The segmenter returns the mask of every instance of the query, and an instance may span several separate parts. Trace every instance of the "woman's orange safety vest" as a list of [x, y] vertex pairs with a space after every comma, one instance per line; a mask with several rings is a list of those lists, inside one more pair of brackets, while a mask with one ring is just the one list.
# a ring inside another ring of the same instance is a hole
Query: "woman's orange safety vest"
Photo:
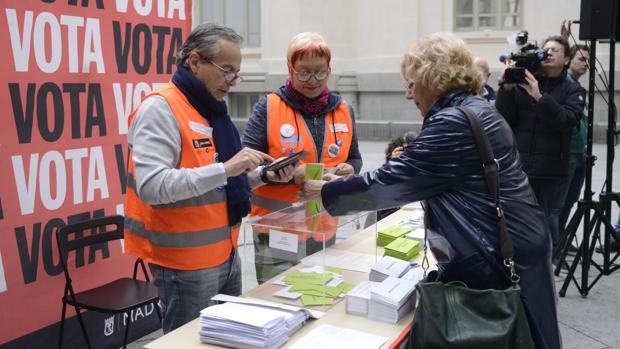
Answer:
[[[279, 158], [283, 156], [288, 156], [291, 151], [297, 152], [303, 149], [310, 154], [300, 162], [302, 163], [323, 163], [324, 168], [330, 168], [345, 162], [348, 158], [353, 132], [350, 111], [344, 99], [337, 108], [325, 115], [324, 141], [322, 145], [321, 160], [317, 155], [316, 146], [308, 127], [300, 113], [286, 103], [276, 93], [270, 93], [267, 100], [267, 128], [268, 154], [275, 158]], [[272, 212], [288, 207], [293, 203], [299, 200], [295, 195], [300, 189], [300, 185], [292, 184], [285, 185], [267, 185], [259, 187], [253, 190], [251, 216], [263, 216]], [[338, 154], [330, 156], [329, 147], [340, 143]]]
[[[125, 204], [125, 251], [148, 262], [173, 269], [192, 270], [215, 267], [227, 261], [233, 248], [237, 248], [238, 227], [230, 227], [228, 217], [225, 192], [223, 188], [212, 190], [201, 196], [162, 205], [150, 205], [142, 201], [136, 193], [136, 186], [133, 157], [130, 152], [128, 167], [128, 174]], [[152, 92], [144, 98], [156, 94], [165, 97], [179, 126], [181, 139], [181, 158], [177, 168], [195, 168], [215, 163], [216, 149], [208, 122], [194, 109], [180, 90], [170, 82], [167, 87]], [[137, 109], [129, 117], [130, 125]]]

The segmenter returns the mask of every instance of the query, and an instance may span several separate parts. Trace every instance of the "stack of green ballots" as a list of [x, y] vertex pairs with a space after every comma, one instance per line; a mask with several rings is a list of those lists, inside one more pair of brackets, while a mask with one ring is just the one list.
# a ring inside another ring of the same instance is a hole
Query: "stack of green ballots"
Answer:
[[377, 245], [381, 246], [385, 246], [387, 245], [396, 239], [402, 237], [411, 231], [411, 228], [402, 227], [400, 226], [394, 225], [381, 230], [378, 232]]
[[384, 255], [389, 256], [407, 261], [411, 261], [417, 256], [420, 251], [421, 247], [420, 241], [415, 240], [411, 240], [404, 237], [401, 237], [396, 239], [392, 242], [385, 246], [385, 251]]
[[[304, 272], [296, 271], [289, 273], [283, 280], [286, 284], [290, 285], [289, 292], [301, 294], [301, 301], [304, 306], [327, 305], [332, 305], [341, 293], [346, 293], [352, 289], [356, 285], [342, 281], [342, 276], [335, 273], [340, 272], [334, 268], [327, 267], [328, 272], [324, 273]], [[335, 286], [328, 286], [334, 282], [330, 282], [339, 277], [341, 282], [337, 282]]]

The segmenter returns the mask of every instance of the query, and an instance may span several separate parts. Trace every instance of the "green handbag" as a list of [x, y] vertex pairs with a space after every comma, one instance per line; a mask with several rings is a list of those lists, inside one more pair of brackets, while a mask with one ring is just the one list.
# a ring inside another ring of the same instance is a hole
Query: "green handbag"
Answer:
[[[472, 112], [464, 108], [459, 108], [468, 118], [477, 149], [483, 161], [483, 167], [488, 188], [494, 200], [498, 215], [498, 226], [500, 233], [501, 251], [505, 266], [510, 275], [488, 256], [486, 251], [479, 251], [482, 256], [486, 258], [492, 267], [509, 279], [512, 285], [503, 290], [491, 289], [480, 290], [468, 288], [464, 283], [457, 281], [443, 283], [428, 279], [416, 285], [418, 303], [415, 312], [409, 339], [409, 349], [457, 349], [461, 348], [474, 349], [509, 349], [513, 348], [524, 349], [535, 348], [524, 307], [522, 302], [518, 276], [515, 270], [513, 259], [514, 252], [512, 242], [506, 228], [504, 215], [499, 199], [499, 182], [498, 177], [499, 165], [494, 158], [491, 146], [479, 120]], [[423, 267], [428, 267], [425, 243]]]
[[535, 348], [531, 335], [527, 319], [520, 296], [520, 289], [518, 285], [511, 286], [504, 290], [487, 289], [483, 290], [471, 289], [461, 282], [421, 282], [415, 287], [419, 301], [415, 314], [410, 337], [410, 348], [423, 349], [448, 348], [452, 349], [465, 348], [472, 349]]

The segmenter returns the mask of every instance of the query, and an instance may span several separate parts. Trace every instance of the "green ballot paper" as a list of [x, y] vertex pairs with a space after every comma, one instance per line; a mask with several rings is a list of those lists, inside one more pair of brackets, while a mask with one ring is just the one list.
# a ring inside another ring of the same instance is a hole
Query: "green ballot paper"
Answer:
[[[322, 179], [323, 173], [323, 163], [307, 163], [305, 170], [305, 180], [318, 180]], [[312, 215], [320, 212], [321, 208], [319, 200], [311, 200], [307, 202], [307, 214]], [[313, 226], [316, 224], [312, 224]]]

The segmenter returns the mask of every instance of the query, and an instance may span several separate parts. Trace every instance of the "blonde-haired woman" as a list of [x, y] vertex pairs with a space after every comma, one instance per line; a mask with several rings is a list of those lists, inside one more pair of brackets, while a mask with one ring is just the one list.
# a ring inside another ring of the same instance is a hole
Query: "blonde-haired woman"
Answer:
[[[267, 153], [277, 159], [305, 149], [309, 154], [296, 169], [293, 182], [285, 185], [274, 183], [255, 189], [252, 196], [252, 216], [263, 216], [271, 212], [290, 206], [300, 199], [296, 196], [304, 179], [305, 163], [322, 163], [324, 167], [339, 175], [351, 175], [359, 172], [362, 166], [362, 161], [358, 146], [353, 109], [342, 97], [326, 88], [330, 72], [331, 50], [321, 35], [310, 32], [304, 32], [293, 37], [287, 49], [288, 78], [283, 86], [259, 100], [255, 106], [244, 131], [242, 142], [247, 147]], [[291, 266], [289, 262], [296, 260], [292, 255], [287, 261], [266, 256], [263, 251], [267, 252], [268, 238], [266, 234], [255, 234], [257, 250], [256, 263], [258, 281], [262, 282]], [[299, 250], [309, 254], [323, 248], [323, 242], [309, 238], [304, 241], [300, 238]], [[332, 243], [335, 234], [327, 233], [325, 238], [328, 244]]]
[[405, 97], [413, 100], [423, 115], [423, 127], [415, 141], [408, 145], [404, 153], [377, 170], [331, 181], [307, 181], [304, 185], [304, 193], [308, 199], [321, 198], [324, 207], [333, 215], [341, 215], [362, 210], [377, 210], [400, 206], [415, 201], [425, 200], [431, 224], [429, 234], [433, 235], [431, 247], [438, 261], [442, 281], [461, 280], [473, 289], [507, 288], [508, 282], [478, 251], [488, 251], [487, 257], [502, 265], [496, 211], [487, 187], [480, 158], [465, 114], [457, 108], [464, 107], [472, 111], [480, 120], [489, 139], [500, 168], [499, 176], [502, 205], [506, 214], [506, 224], [514, 245], [516, 266], [534, 340], [538, 349], [561, 348], [556, 312], [550, 254], [550, 240], [546, 233], [544, 216], [523, 171], [510, 127], [494, 107], [478, 94], [482, 79], [464, 42], [452, 34], [438, 33], [426, 37], [406, 51], [401, 64], [401, 73], [409, 85]]

